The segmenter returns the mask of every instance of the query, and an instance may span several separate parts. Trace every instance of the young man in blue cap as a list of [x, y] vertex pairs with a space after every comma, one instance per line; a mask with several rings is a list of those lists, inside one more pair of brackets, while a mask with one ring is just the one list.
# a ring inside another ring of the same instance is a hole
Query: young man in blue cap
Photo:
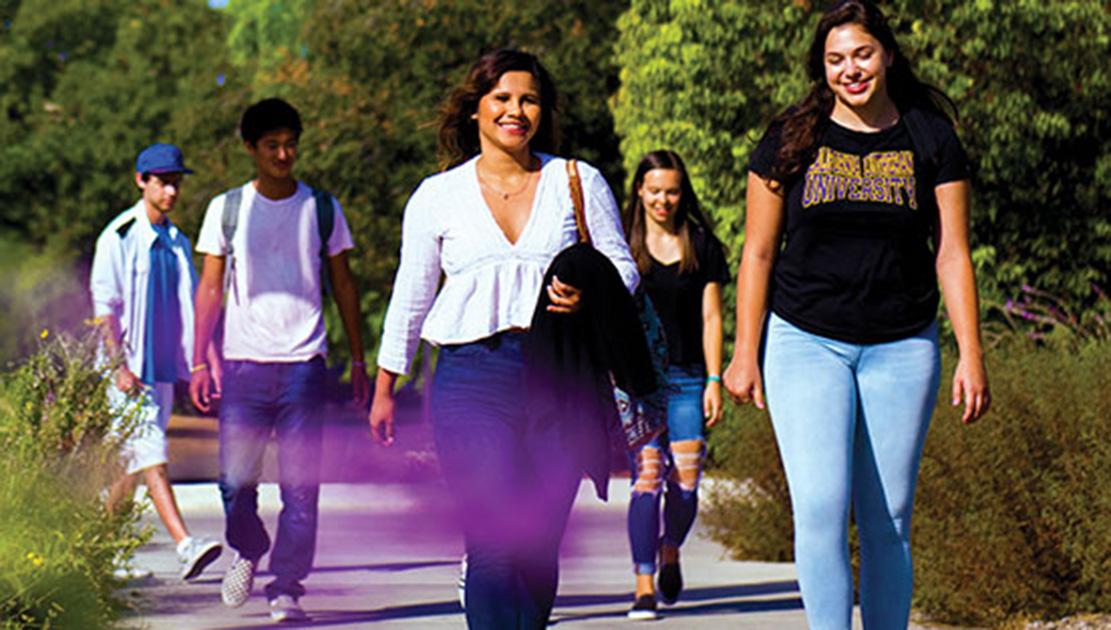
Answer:
[[[133, 493], [141, 475], [146, 483], [151, 500], [177, 547], [182, 579], [193, 579], [221, 554], [222, 546], [214, 540], [190, 536], [179, 510], [167, 475], [166, 429], [173, 403], [174, 382], [187, 378], [193, 347], [193, 293], [197, 282], [188, 238], [167, 218], [178, 200], [184, 175], [193, 172], [185, 167], [179, 148], [159, 142], [144, 149], [137, 158], [135, 180], [143, 198], [112, 220], [97, 239], [90, 284], [95, 314], [101, 324], [104, 354], [113, 368], [109, 399], [121, 418], [135, 423], [123, 446], [125, 476], [111, 487], [108, 500], [110, 509]], [[151, 572], [119, 565], [115, 574], [121, 579], [145, 577]]]
[[[222, 354], [225, 359], [220, 410], [220, 486], [225, 509], [227, 543], [238, 553], [222, 582], [221, 596], [227, 606], [238, 607], [249, 599], [258, 563], [271, 548], [270, 537], [258, 516], [257, 489], [264, 450], [272, 434], [277, 438], [282, 507], [269, 567], [275, 579], [265, 587], [273, 621], [293, 621], [306, 618], [299, 603], [315, 552], [323, 420], [320, 413], [327, 347], [321, 297], [328, 279], [343, 323], [353, 361], [352, 382], [356, 402], [365, 405], [369, 397], [358, 298], [346, 255], [353, 241], [341, 207], [330, 195], [299, 182], [292, 176], [302, 127], [298, 111], [281, 99], [265, 99], [245, 110], [239, 131], [256, 168], [256, 178], [213, 199], [207, 210], [196, 249], [206, 255], [197, 296], [196, 342], [201, 345], [212, 339], [227, 291]], [[194, 349], [191, 388], [192, 399], [202, 410], [209, 405], [211, 388], [219, 382], [203, 353]]]

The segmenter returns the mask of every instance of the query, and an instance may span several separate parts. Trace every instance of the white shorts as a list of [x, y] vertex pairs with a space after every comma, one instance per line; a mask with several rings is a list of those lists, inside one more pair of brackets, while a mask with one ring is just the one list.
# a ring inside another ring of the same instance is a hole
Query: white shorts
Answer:
[[144, 385], [141, 395], [129, 396], [110, 383], [108, 390], [109, 403], [116, 412], [120, 423], [128, 421], [132, 422], [132, 430], [122, 445], [121, 452], [127, 475], [168, 462], [166, 431], [172, 410], [174, 395], [174, 387], [172, 383], [157, 383], [152, 386]]

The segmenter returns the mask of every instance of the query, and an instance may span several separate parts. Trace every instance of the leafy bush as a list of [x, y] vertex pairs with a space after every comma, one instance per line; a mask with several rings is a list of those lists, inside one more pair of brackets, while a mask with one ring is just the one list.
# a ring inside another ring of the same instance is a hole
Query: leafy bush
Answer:
[[[945, 372], [921, 467], [912, 540], [916, 559], [915, 608], [934, 619], [951, 623], [999, 626], [1014, 618], [1055, 618], [1080, 612], [1111, 610], [1111, 492], [1111, 344], [1095, 336], [1085, 340], [1057, 331], [1032, 340], [1026, 331], [1002, 337], [987, 359], [994, 400], [991, 413], [978, 424], [964, 428], [948, 400], [954, 353], [946, 351]], [[793, 535], [788, 497], [769, 421], [762, 412], [732, 407], [721, 428], [711, 436], [711, 452], [722, 482], [712, 485], [704, 515], [711, 537], [727, 546], [736, 557], [765, 560], [790, 560]]]
[[46, 339], [37, 353], [2, 376], [0, 383], [0, 614], [5, 630], [20, 628], [110, 628], [121, 603], [114, 597], [113, 558], [128, 555], [143, 541], [136, 529], [135, 509], [108, 515], [101, 499], [102, 490], [120, 473], [117, 463], [118, 439], [111, 438], [112, 416], [105, 394], [106, 382], [95, 369], [95, 339], [52, 338], [45, 330]]

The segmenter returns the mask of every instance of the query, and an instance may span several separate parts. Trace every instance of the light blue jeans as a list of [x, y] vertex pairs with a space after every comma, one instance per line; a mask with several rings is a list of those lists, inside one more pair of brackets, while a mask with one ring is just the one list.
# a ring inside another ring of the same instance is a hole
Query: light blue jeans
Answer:
[[853, 604], [853, 585], [847, 537], [851, 504], [860, 535], [861, 553], [860, 599], [864, 626], [866, 630], [887, 630], [907, 628], [913, 580], [910, 536], [913, 499], [921, 453], [938, 392], [940, 369], [936, 322], [917, 334], [895, 342], [865, 345], [844, 343], [803, 331], [773, 314], [769, 319], [764, 362], [764, 378], [769, 408], [791, 495], [795, 526], [795, 554], [801, 592], [810, 630], [850, 630]]

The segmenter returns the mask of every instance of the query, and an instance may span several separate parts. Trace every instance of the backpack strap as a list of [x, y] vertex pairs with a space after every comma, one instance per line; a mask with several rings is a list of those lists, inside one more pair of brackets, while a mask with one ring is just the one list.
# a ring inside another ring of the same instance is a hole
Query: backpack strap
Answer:
[[242, 187], [236, 187], [226, 192], [224, 198], [224, 204], [222, 218], [222, 227], [226, 248], [224, 283], [224, 293], [227, 297], [234, 275], [235, 259], [233, 241], [237, 226], [242, 199]]
[[579, 235], [580, 242], [587, 243], [591, 243], [591, 238], [585, 216], [585, 209], [584, 198], [581, 180], [577, 167], [577, 160], [571, 159], [566, 162], [570, 190], [575, 216], [576, 225]]
[[327, 191], [313, 188], [313, 193], [316, 209], [318, 231], [320, 239], [320, 251], [322, 286], [325, 295], [333, 292], [328, 271], [327, 254], [327, 245], [334, 229], [335, 213], [333, 198]]

